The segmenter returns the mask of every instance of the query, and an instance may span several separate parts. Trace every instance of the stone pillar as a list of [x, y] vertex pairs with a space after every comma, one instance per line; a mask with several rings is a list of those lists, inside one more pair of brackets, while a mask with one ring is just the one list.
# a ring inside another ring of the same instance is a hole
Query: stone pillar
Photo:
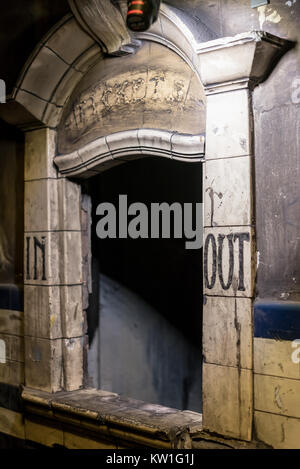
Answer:
[[48, 129], [40, 129], [26, 133], [25, 166], [25, 197], [24, 282], [25, 298], [24, 302], [25, 338], [25, 380], [26, 386], [50, 392], [62, 390], [70, 391], [80, 388], [83, 382], [84, 317], [82, 305], [82, 265], [81, 242], [81, 191], [79, 185], [59, 176], [53, 162], [55, 154], [55, 131]]
[[203, 425], [207, 430], [232, 437], [248, 440], [252, 439], [253, 397], [253, 330], [252, 311], [255, 288], [256, 262], [254, 202], [254, 157], [253, 140], [254, 132], [252, 114], [251, 94], [254, 86], [264, 79], [271, 63], [282, 49], [284, 41], [262, 32], [253, 32], [230, 38], [213, 41], [200, 45], [198, 52], [201, 77], [207, 96], [206, 155], [204, 175], [204, 292], [203, 347], [204, 362], [203, 369]]

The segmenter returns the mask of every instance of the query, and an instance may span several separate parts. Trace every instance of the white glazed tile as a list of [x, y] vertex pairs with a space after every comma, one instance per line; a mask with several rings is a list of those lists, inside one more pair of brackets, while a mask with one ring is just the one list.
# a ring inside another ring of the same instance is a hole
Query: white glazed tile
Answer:
[[[300, 344], [293, 348], [293, 342], [285, 340], [277, 340], [254, 337], [254, 372], [264, 375], [271, 375], [281, 377], [296, 379], [300, 380], [300, 366], [297, 362], [300, 355]], [[293, 354], [296, 355], [296, 362], [293, 361]]]
[[52, 393], [62, 390], [63, 382], [63, 372], [62, 368], [63, 364], [62, 353], [62, 339], [52, 340], [29, 337], [25, 337], [25, 368], [26, 372], [25, 379], [25, 386]]
[[204, 292], [206, 295], [219, 296], [232, 296], [253, 298], [256, 270], [256, 260], [254, 230], [250, 227], [225, 227], [223, 228], [205, 228], [204, 233]]
[[25, 181], [49, 178], [57, 178], [57, 171], [54, 165], [54, 158], [56, 150], [56, 132], [49, 129], [40, 129], [26, 133], [25, 146]]
[[26, 74], [20, 87], [25, 91], [27, 91], [46, 101], [50, 101], [53, 93], [57, 85], [70, 66], [65, 63], [56, 54], [46, 47], [43, 47], [32, 63], [30, 68]]
[[238, 158], [226, 159], [207, 161], [205, 165], [204, 178], [204, 188], [205, 226], [234, 226], [251, 225], [253, 217], [252, 175], [252, 157], [240, 157]]
[[64, 231], [62, 232], [25, 233], [25, 251], [24, 255], [25, 269], [25, 276], [24, 285], [78, 285], [82, 284], [82, 268], [81, 239], [81, 232]]
[[251, 440], [252, 433], [253, 393], [253, 378], [252, 371], [240, 369], [232, 367], [219, 366], [210, 364], [203, 364], [203, 428], [206, 430], [231, 437], [246, 440]]
[[271, 376], [254, 374], [254, 405], [256, 410], [298, 418], [300, 418], [300, 402], [299, 398], [300, 390], [300, 380], [282, 378]]
[[299, 437], [300, 431], [300, 419], [291, 418], [273, 414], [257, 411], [255, 411], [254, 416], [256, 437], [261, 441], [271, 446], [275, 449], [300, 449], [300, 441]]
[[50, 39], [49, 39], [45, 45], [51, 49], [59, 55], [63, 60], [69, 64], [71, 64], [79, 57], [88, 49], [94, 44], [94, 40], [86, 33], [82, 29], [74, 18], [72, 18], [61, 26]]
[[212, 159], [229, 157], [251, 155], [251, 118], [249, 98], [249, 90], [239, 90], [230, 92], [213, 95], [207, 97], [207, 116], [206, 139], [206, 159]]
[[252, 369], [252, 343], [253, 339], [252, 320], [252, 300], [245, 298], [206, 297], [203, 312], [203, 352], [206, 363], [211, 363], [226, 366], [231, 366]]
[[35, 232], [61, 230], [80, 230], [80, 185], [72, 182], [66, 179], [47, 179], [43, 180], [29, 181], [25, 182], [25, 232]]

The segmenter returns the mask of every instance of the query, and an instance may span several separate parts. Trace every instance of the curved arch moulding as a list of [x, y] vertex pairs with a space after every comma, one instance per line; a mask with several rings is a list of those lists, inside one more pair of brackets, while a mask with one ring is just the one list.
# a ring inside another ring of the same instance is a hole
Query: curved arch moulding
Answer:
[[199, 135], [179, 134], [175, 132], [164, 131], [155, 129], [136, 129], [112, 134], [106, 137], [101, 137], [83, 147], [79, 150], [69, 154], [57, 156], [54, 160], [61, 174], [71, 177], [90, 177], [114, 166], [138, 157], [159, 156], [181, 161], [196, 162], [204, 162], [204, 145], [205, 139], [203, 135]]
[[57, 129], [57, 155], [55, 162], [62, 173], [74, 176], [92, 169], [98, 171], [131, 158], [153, 155], [188, 161], [202, 161], [204, 153], [204, 143], [206, 98], [202, 87], [195, 73], [179, 55], [160, 44], [144, 40], [136, 54], [124, 57], [105, 58], [88, 72], [76, 88], [64, 108], [61, 120]]

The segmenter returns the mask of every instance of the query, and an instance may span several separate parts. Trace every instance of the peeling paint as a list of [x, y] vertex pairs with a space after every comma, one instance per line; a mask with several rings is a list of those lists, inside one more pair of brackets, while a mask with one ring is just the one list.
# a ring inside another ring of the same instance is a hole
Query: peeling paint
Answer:
[[283, 422], [281, 425], [281, 442], [283, 443], [285, 440], [285, 430]]
[[282, 293], [281, 292], [280, 297], [281, 299], [286, 300], [289, 298], [290, 294], [286, 292]]
[[0, 340], [0, 364], [5, 364], [6, 362], [6, 345], [4, 340]]
[[246, 139], [241, 137], [240, 140], [240, 145], [242, 149], [246, 152], [247, 150], [247, 141]]
[[32, 356], [32, 360], [35, 362], [40, 362], [42, 358], [42, 354], [38, 346], [35, 346], [33, 350]]
[[259, 19], [260, 29], [263, 29], [263, 25], [265, 22], [269, 22], [274, 23], [276, 24], [280, 22], [282, 18], [279, 13], [275, 10], [266, 6], [262, 6], [257, 9], [259, 13]]
[[296, 0], [288, 0], [290, 1], [286, 1], [285, 4], [286, 5], [289, 7], [292, 7], [296, 2]]
[[75, 346], [75, 342], [76, 343], [74, 339], [66, 339], [65, 344], [66, 342], [66, 347], [71, 350], [73, 350]]
[[257, 251], [257, 269], [258, 269], [260, 262], [260, 253], [261, 252]]
[[50, 328], [52, 329], [54, 325], [55, 321], [55, 315], [52, 314], [50, 317]]
[[298, 76], [294, 78], [291, 85], [291, 100], [293, 104], [299, 104], [300, 102], [300, 76]]
[[241, 364], [241, 325], [239, 321], [238, 322], [237, 305], [237, 300], [235, 297], [235, 308], [234, 325], [236, 332], [236, 354], [237, 366], [240, 374]]
[[[212, 187], [208, 187], [206, 190], [208, 193], [211, 200], [211, 226], [217, 226], [215, 222], [214, 224], [213, 218], [214, 220], [214, 206], [215, 202], [214, 198], [215, 194], [220, 200], [223, 198], [223, 194], [221, 192], [219, 193], [214, 191]], [[213, 180], [212, 182], [214, 182]]]
[[280, 391], [280, 386], [276, 386], [274, 396], [274, 401], [278, 408], [281, 409], [282, 409], [283, 405], [281, 400]]
[[78, 319], [77, 318], [77, 316], [79, 308], [79, 304], [77, 303], [75, 308], [74, 315], [74, 320]]

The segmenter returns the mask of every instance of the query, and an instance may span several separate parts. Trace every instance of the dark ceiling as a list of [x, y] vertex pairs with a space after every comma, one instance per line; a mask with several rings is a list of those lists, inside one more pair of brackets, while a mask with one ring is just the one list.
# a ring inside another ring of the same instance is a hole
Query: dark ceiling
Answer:
[[57, 21], [70, 11], [67, 0], [12, 0], [5, 3], [5, 8], [1, 8], [0, 25], [0, 78], [5, 80], [7, 85], [7, 92], [10, 93], [25, 62], [36, 45]]
[[[0, 24], [0, 79], [5, 79], [8, 94], [12, 91], [21, 70], [29, 56], [37, 44], [50, 29], [57, 22], [65, 15], [71, 11], [68, 4], [68, 0], [11, 0], [10, 2], [6, 2], [5, 7], [1, 9]], [[185, 8], [189, 7], [192, 11], [196, 4], [200, 4], [199, 0], [185, 0], [184, 4]], [[180, 8], [182, 4], [181, 0], [168, 0], [167, 3]]]

